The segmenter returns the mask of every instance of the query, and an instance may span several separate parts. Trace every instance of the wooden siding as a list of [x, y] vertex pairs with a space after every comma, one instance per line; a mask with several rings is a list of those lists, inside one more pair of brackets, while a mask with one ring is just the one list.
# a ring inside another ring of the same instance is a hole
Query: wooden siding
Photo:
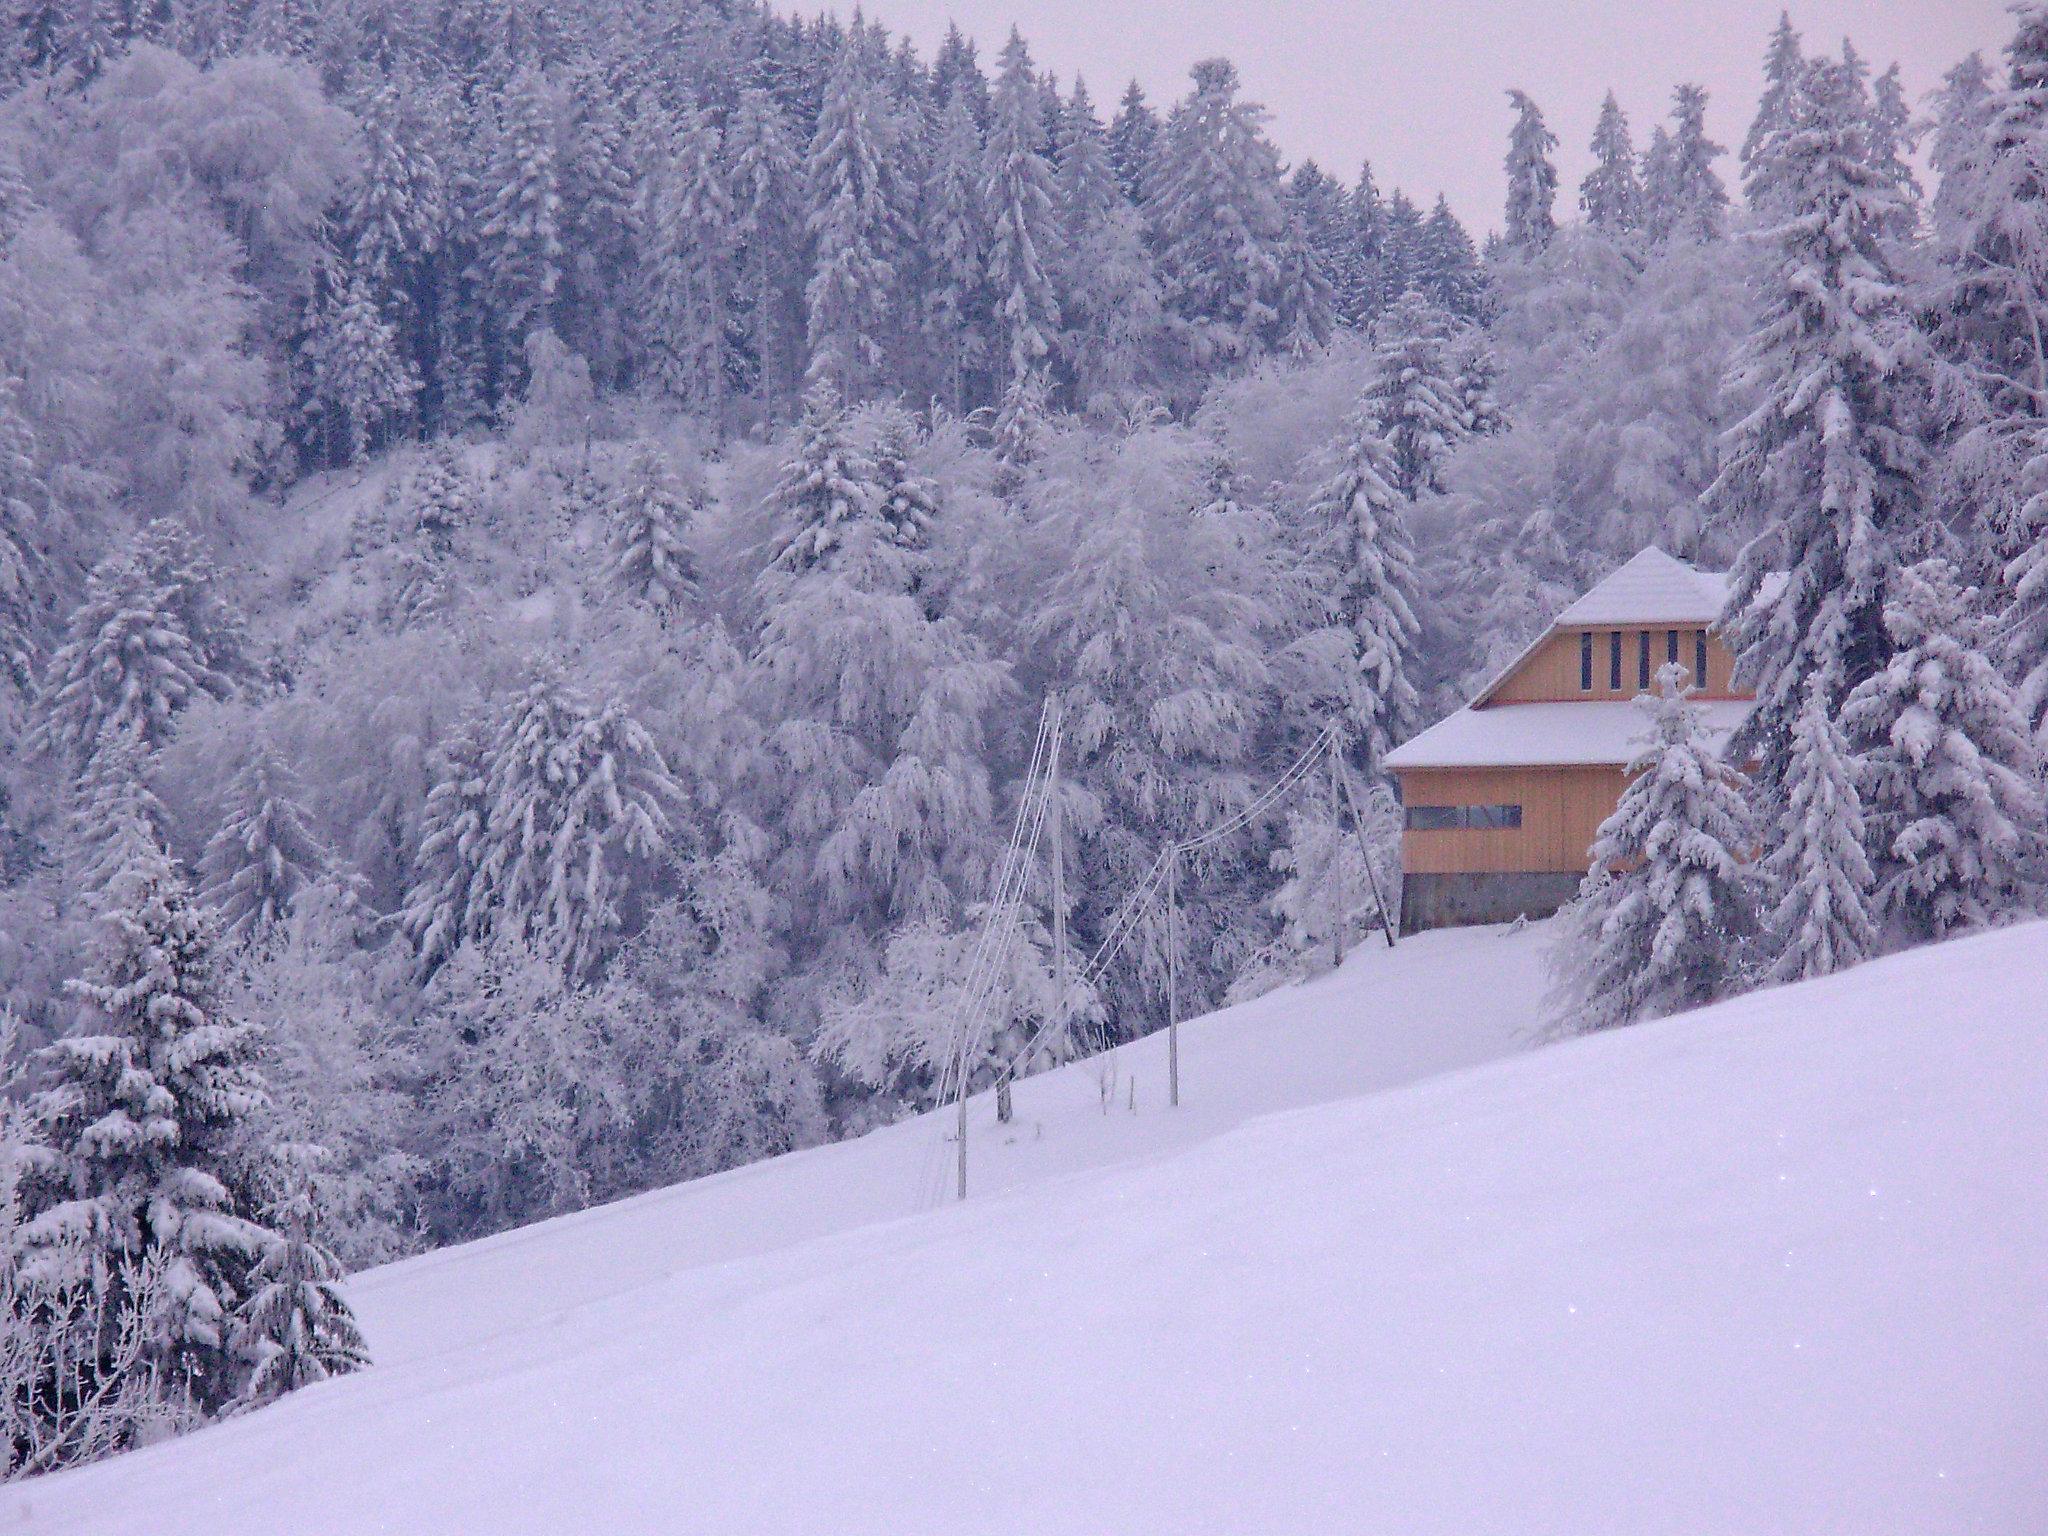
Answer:
[[[1624, 626], [1622, 687], [1610, 688], [1610, 638], [1617, 628], [1555, 630], [1485, 698], [1483, 707], [1505, 703], [1630, 699], [1639, 694], [1640, 634], [1651, 635], [1651, 677], [1667, 661], [1669, 626]], [[1733, 657], [1718, 636], [1709, 631], [1707, 685], [1695, 696], [1711, 700], [1745, 698], [1748, 694], [1733, 691]], [[1581, 634], [1593, 637], [1593, 687], [1589, 692], [1581, 688]], [[1679, 627], [1679, 660], [1690, 675], [1694, 662], [1694, 639], [1699, 626]]]
[[1522, 871], [1584, 871], [1597, 828], [1616, 807], [1626, 778], [1619, 767], [1416, 769], [1400, 774], [1405, 806], [1520, 804], [1523, 824], [1517, 829], [1403, 831], [1403, 868], [1422, 875]]

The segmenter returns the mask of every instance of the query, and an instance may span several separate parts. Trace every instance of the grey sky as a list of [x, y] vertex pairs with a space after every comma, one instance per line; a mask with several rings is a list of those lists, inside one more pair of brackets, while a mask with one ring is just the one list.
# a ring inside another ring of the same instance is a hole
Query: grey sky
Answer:
[[[1628, 112], [1640, 146], [1680, 81], [1698, 81], [1712, 92], [1711, 130], [1723, 144], [1738, 145], [1759, 88], [1761, 55], [1784, 0], [1206, 0], [867, 0], [867, 13], [896, 33], [908, 33], [928, 56], [952, 19], [978, 41], [989, 65], [1014, 20], [1039, 61], [1067, 83], [1079, 72], [1106, 113], [1134, 75], [1157, 105], [1182, 94], [1191, 63], [1219, 53], [1236, 61], [1250, 95], [1271, 109], [1274, 139], [1291, 158], [1312, 156], [1348, 181], [1368, 156], [1382, 190], [1402, 187], [1421, 200], [1442, 189], [1476, 232], [1498, 227], [1509, 86], [1529, 90], [1560, 139], [1566, 204], [1575, 197], [1600, 99], [1611, 85]], [[1837, 46], [1846, 33], [1879, 69], [1898, 59], [1916, 101], [1974, 47], [1994, 53], [2011, 32], [2003, 0], [1795, 0], [1790, 9], [1811, 50]]]

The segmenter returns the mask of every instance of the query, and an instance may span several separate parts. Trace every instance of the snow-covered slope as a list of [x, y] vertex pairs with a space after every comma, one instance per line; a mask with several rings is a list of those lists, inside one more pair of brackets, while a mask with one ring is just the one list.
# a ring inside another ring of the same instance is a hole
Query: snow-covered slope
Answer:
[[1128, 1052], [1138, 1105], [1103, 1114], [1091, 1074], [1078, 1069], [1024, 1084], [1013, 1131], [976, 1116], [977, 1199], [915, 1213], [935, 1128], [914, 1124], [370, 1274], [355, 1286], [381, 1364], [241, 1421], [0, 1497], [0, 1530], [249, 1533], [877, 1532], [1572, 1532], [2033, 1532], [2048, 1523], [2048, 1025], [2048, 924], [1953, 943], [1637, 1030], [1415, 1081], [1508, 1050], [1534, 1008], [1540, 932], [1443, 934], [1359, 955], [1341, 976], [1202, 1021], [1183, 1033], [1186, 1106], [1167, 1112], [1155, 1043]]

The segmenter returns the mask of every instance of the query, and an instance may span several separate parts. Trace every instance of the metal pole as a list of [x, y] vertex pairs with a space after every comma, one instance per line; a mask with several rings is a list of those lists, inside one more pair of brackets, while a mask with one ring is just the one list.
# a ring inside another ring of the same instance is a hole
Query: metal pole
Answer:
[[1170, 854], [1167, 875], [1167, 954], [1169, 1021], [1169, 1103], [1172, 1108], [1179, 1105], [1177, 953], [1177, 902], [1180, 850], [1176, 846]]
[[967, 1161], [968, 1099], [965, 1064], [963, 1059], [961, 1081], [958, 1098], [957, 1153], [957, 1200], [964, 1201], [967, 1197]]

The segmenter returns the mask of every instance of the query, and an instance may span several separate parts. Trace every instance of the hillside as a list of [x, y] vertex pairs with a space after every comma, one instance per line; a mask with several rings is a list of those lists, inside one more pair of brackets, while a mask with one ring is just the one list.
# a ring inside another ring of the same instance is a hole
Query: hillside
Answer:
[[2048, 960], [2048, 925], [2035, 923], [1607, 1037], [1528, 1053], [1514, 1049], [1537, 992], [1541, 930], [1437, 935], [1357, 956], [1339, 976], [1200, 1021], [1185, 1032], [1186, 1108], [1165, 1111], [1157, 1041], [1125, 1053], [1138, 1105], [1103, 1114], [1087, 1067], [1025, 1083], [1012, 1131], [976, 1112], [977, 1199], [920, 1212], [934, 1129], [923, 1121], [361, 1276], [352, 1291], [380, 1356], [378, 1368], [192, 1437], [0, 1496], [0, 1528], [53, 1532], [912, 1532], [1299, 1531], [1502, 1532], [2029, 1531], [2048, 1521], [2048, 1342], [2038, 1301], [2048, 1283], [2048, 1068], [2037, 979]]

